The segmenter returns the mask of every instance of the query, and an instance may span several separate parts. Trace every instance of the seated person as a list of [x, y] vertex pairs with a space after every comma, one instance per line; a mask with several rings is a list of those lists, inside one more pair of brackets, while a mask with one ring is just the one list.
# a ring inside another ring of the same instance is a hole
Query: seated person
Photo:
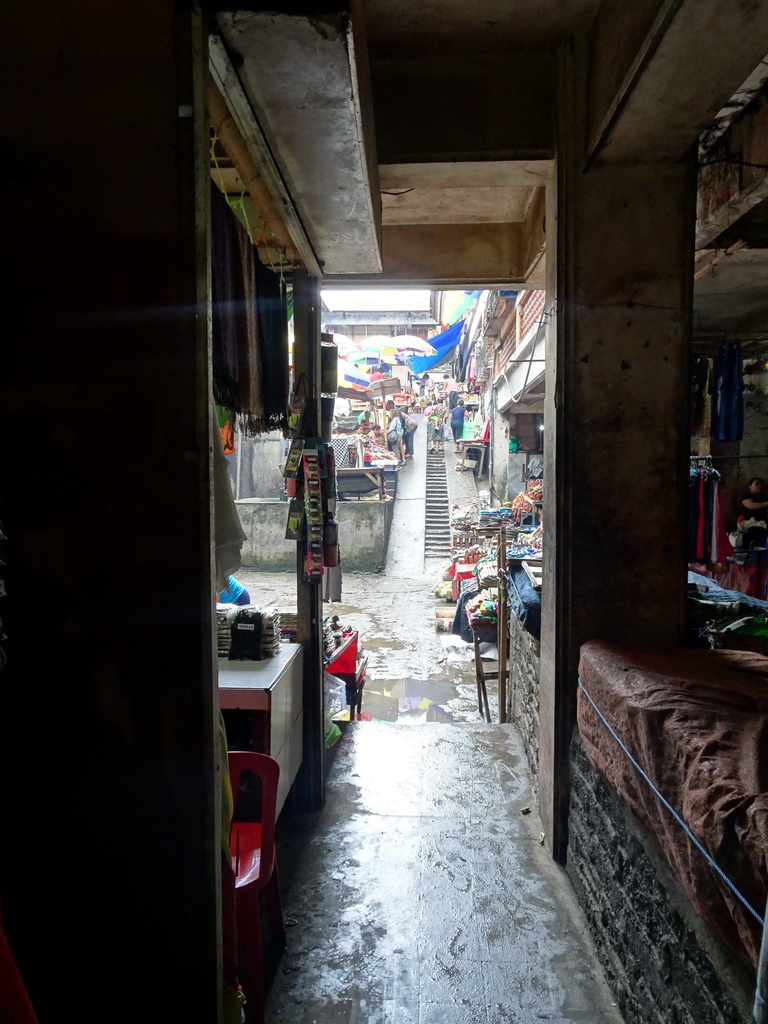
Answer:
[[748, 484], [748, 491], [741, 497], [739, 505], [739, 514], [749, 518], [753, 518], [759, 521], [768, 522], [768, 493], [765, 488], [765, 481], [758, 477], [753, 477]]
[[249, 593], [231, 574], [228, 578], [228, 588], [217, 595], [217, 603], [226, 603], [241, 606], [250, 605], [251, 601]]

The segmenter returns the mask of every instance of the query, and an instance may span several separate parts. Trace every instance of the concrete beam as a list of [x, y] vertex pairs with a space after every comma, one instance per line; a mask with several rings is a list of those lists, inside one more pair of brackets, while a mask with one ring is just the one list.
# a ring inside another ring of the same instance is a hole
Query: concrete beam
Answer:
[[709, 250], [696, 265], [694, 289], [694, 325], [697, 331], [726, 334], [736, 331], [742, 336], [749, 334], [765, 334], [768, 329], [768, 302], [765, 284], [768, 274], [768, 250], [743, 248], [730, 253], [726, 250]]
[[[416, 59], [393, 59], [372, 61], [373, 94], [379, 164], [423, 163], [450, 161], [470, 162], [550, 159], [554, 152], [553, 123], [554, 82], [553, 58], [549, 52], [513, 53], [502, 56], [452, 58], [421, 55]], [[525, 97], [525, 102], [516, 102], [516, 97]]]
[[768, 34], [768, 5], [748, 0], [733, 0], [726, 12], [719, 0], [647, 0], [638, 7], [614, 0], [602, 4], [591, 37], [587, 163], [638, 163], [681, 160], [703, 130], [764, 56]]
[[348, 11], [316, 16], [244, 11], [218, 14], [218, 23], [229, 50], [242, 59], [237, 73], [306, 226], [325, 273], [379, 272], [381, 268], [380, 237], [380, 201], [365, 41], [358, 0], [351, 0]]
[[383, 164], [379, 166], [379, 177], [381, 189], [395, 191], [410, 188], [473, 188], [518, 187], [532, 188], [545, 184], [552, 165], [552, 160], [517, 160], [513, 161], [498, 160], [494, 161], [454, 161], [442, 163], [415, 163]]
[[525, 216], [523, 224], [523, 264], [526, 282], [536, 277], [543, 282], [543, 269], [540, 270], [544, 258], [546, 245], [546, 188], [542, 186], [533, 190]]
[[506, 287], [512, 284], [522, 284], [522, 229], [520, 224], [492, 224], [463, 225], [408, 225], [384, 226], [382, 232], [383, 269], [380, 276], [363, 275], [326, 275], [324, 285], [344, 283], [401, 284], [438, 288], [467, 287]]
[[[242, 140], [284, 221], [300, 259], [309, 272], [317, 276], [320, 272], [317, 254], [303, 222], [301, 214], [287, 186], [249, 100], [245, 93], [222, 40], [217, 36], [211, 36], [209, 42], [209, 70], [214, 83], [225, 102]], [[231, 173], [224, 179], [225, 169], [213, 170], [214, 179], [222, 179], [225, 188], [239, 191], [245, 184], [236, 172], [234, 182]]]
[[759, 96], [702, 157], [699, 170], [696, 246], [703, 249], [768, 196], [768, 93], [764, 90]]

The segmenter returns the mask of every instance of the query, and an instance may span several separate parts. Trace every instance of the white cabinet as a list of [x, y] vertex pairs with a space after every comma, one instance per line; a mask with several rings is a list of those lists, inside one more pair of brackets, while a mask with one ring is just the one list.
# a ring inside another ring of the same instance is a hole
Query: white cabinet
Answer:
[[268, 754], [277, 760], [280, 766], [277, 811], [278, 816], [302, 762], [303, 738], [303, 657], [301, 644], [280, 644], [280, 653], [271, 658], [254, 662], [219, 659], [219, 703], [222, 710], [240, 710], [253, 712], [253, 749]]

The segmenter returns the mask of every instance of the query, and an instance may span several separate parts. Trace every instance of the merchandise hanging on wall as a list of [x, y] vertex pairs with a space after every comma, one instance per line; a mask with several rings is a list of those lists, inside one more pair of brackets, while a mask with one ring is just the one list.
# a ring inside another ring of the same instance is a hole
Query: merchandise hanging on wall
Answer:
[[308, 580], [318, 582], [322, 579], [323, 567], [323, 520], [320, 451], [305, 449], [302, 459], [304, 478], [304, 500], [307, 534], [306, 576]]
[[743, 372], [740, 345], [739, 340], [724, 342], [719, 345], [714, 365], [714, 381], [711, 414], [711, 438], [723, 442], [741, 441], [743, 434]]
[[285, 287], [281, 277], [260, 262], [256, 248], [236, 218], [219, 189], [211, 185], [211, 293], [213, 390], [216, 403], [239, 415], [241, 428], [248, 436], [288, 426], [288, 314]]
[[721, 562], [733, 554], [733, 548], [726, 533], [720, 499], [720, 475], [714, 468], [710, 460], [692, 457], [689, 475], [689, 510], [688, 555], [689, 563], [698, 563]]

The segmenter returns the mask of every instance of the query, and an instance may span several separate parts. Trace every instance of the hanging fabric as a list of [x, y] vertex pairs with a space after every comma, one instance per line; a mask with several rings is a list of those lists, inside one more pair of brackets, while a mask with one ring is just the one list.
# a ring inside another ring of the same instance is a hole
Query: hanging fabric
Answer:
[[285, 288], [278, 274], [260, 264], [257, 250], [233, 213], [221, 192], [211, 184], [211, 269], [213, 390], [216, 404], [240, 415], [240, 428], [248, 435], [286, 428], [288, 412], [288, 372], [287, 305]]
[[743, 434], [743, 372], [739, 341], [730, 341], [721, 343], [718, 349], [714, 365], [713, 390], [711, 418], [711, 437], [722, 442], [741, 441]]
[[706, 357], [697, 357], [692, 360], [690, 381], [691, 389], [691, 425], [690, 429], [691, 437], [708, 437], [711, 429], [712, 368], [712, 361]]
[[709, 458], [691, 457], [689, 477], [688, 546], [688, 563], [708, 563], [724, 561], [728, 556], [733, 554], [733, 548], [728, 538], [725, 526], [720, 498], [720, 475], [714, 468]]

